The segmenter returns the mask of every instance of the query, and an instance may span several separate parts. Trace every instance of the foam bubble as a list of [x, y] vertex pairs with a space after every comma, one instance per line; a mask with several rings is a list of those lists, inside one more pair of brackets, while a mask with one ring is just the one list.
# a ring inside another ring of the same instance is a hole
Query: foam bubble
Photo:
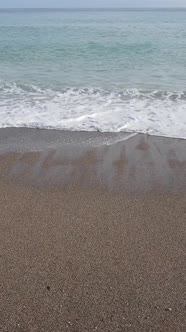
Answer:
[[107, 90], [86, 88], [82, 89], [75, 88], [59, 89], [51, 89], [38, 87], [33, 85], [3, 84], [0, 87], [0, 127], [19, 127], [42, 128], [52, 128], [68, 130], [76, 130], [118, 132], [122, 131], [131, 132], [138, 132], [164, 136], [186, 138], [186, 92], [151, 91], [139, 90], [136, 89], [119, 91], [119, 90], [111, 91]]

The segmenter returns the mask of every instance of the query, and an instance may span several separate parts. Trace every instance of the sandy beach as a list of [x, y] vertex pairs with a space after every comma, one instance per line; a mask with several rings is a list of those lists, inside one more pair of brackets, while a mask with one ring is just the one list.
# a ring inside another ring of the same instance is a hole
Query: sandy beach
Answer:
[[0, 332], [58, 332], [62, 331], [79, 332], [99, 331], [103, 332], [144, 331], [170, 332], [185, 331], [186, 327], [186, 227], [186, 141], [145, 135], [113, 134], [64, 132], [48, 130], [11, 129], [0, 129], [0, 285]]

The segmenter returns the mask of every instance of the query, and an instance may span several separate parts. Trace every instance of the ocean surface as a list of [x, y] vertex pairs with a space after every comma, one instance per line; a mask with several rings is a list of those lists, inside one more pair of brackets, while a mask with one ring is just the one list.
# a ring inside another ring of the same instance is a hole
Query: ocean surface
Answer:
[[186, 10], [34, 10], [0, 10], [0, 127], [58, 128], [56, 129], [120, 132], [118, 131], [139, 132], [174, 137], [186, 138]]

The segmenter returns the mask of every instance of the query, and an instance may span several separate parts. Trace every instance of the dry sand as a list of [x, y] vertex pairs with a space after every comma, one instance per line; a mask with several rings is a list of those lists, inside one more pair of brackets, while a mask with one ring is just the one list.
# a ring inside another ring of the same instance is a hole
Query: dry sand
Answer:
[[[56, 150], [18, 153], [8, 153], [5, 148], [0, 159], [0, 331], [17, 332], [58, 332], [63, 331], [78, 332], [101, 331], [105, 332], [126, 331], [142, 331], [173, 332], [186, 330], [186, 182], [186, 141], [159, 138], [138, 135], [126, 141], [108, 146], [91, 147], [82, 145], [63, 144]], [[29, 131], [25, 131], [25, 136], [29, 135]]]

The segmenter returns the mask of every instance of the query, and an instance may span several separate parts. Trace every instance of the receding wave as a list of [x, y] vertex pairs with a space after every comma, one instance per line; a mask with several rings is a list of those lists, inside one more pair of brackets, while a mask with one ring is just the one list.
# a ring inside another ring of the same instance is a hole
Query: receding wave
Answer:
[[69, 130], [78, 130], [96, 131], [94, 130], [113, 132], [125, 131], [130, 132], [139, 132], [165, 136], [186, 138], [186, 91], [175, 92], [168, 91], [128, 89], [122, 90], [109, 90], [90, 88], [54, 88], [40, 87], [32, 85], [20, 84], [0, 84], [0, 127], [12, 127], [51, 128]]

